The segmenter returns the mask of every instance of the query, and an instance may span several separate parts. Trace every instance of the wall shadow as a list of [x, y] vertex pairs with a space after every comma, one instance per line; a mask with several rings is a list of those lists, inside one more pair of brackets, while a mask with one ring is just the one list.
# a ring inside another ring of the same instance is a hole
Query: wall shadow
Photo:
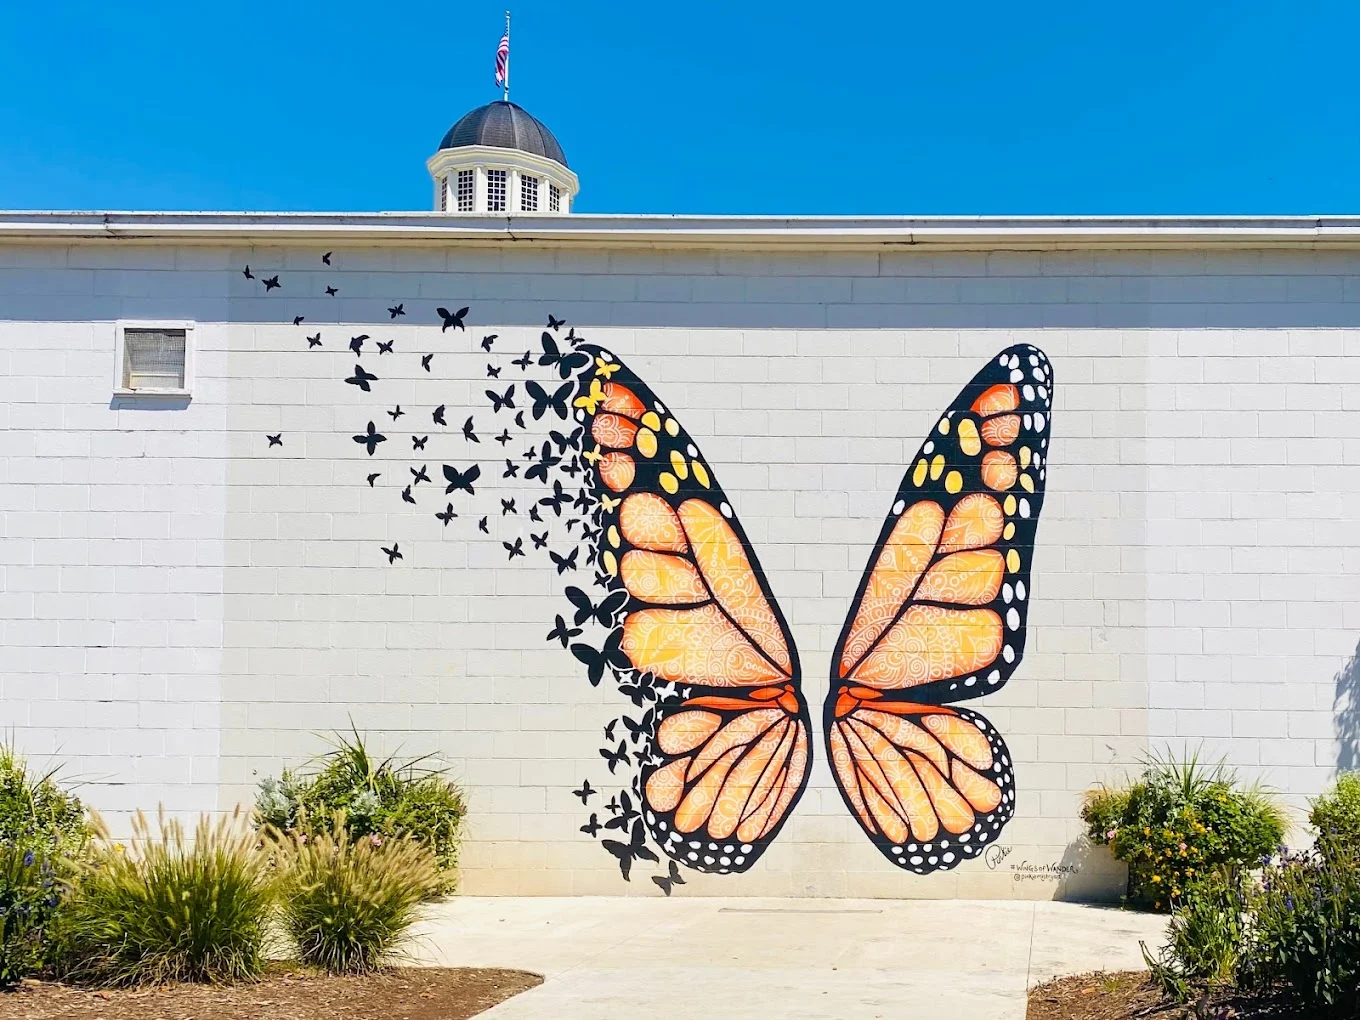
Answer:
[[1360, 770], [1360, 644], [1356, 651], [1336, 674], [1333, 709], [1334, 723], [1338, 746], [1337, 755], [1337, 770]]

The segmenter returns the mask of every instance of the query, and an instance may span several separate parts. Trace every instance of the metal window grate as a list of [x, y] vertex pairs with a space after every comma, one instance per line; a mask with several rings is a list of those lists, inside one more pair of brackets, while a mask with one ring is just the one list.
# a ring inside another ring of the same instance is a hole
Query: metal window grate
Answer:
[[552, 212], [560, 212], [560, 206], [561, 192], [557, 185], [549, 183], [549, 210]]
[[539, 180], [536, 176], [522, 175], [520, 179], [521, 183], [521, 190], [520, 203], [522, 211], [538, 211]]
[[471, 212], [474, 208], [474, 170], [459, 170], [457, 178], [457, 207], [459, 212]]
[[507, 191], [507, 170], [487, 170], [487, 205], [488, 211], [497, 212], [502, 212], [506, 210]]
[[186, 329], [128, 328], [124, 332], [122, 379], [124, 388], [132, 390], [153, 389], [175, 390], [185, 388]]
[[447, 210], [447, 178], [442, 177], [438, 179], [438, 189], [439, 193], [438, 206], [438, 211], [442, 212]]

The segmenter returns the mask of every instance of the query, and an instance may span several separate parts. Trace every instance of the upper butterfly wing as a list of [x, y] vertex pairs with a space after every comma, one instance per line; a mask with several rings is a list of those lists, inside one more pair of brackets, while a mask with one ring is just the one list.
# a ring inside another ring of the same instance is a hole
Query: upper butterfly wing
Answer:
[[747, 870], [773, 839], [804, 788], [811, 759], [808, 712], [800, 688], [801, 673], [795, 645], [757, 559], [722, 488], [694, 442], [647, 385], [609, 352], [589, 344], [579, 347], [591, 364], [579, 377], [572, 407], [582, 430], [583, 456], [599, 507], [591, 554], [613, 587], [628, 596], [615, 622], [623, 654], [634, 671], [671, 686], [644, 735], [640, 786], [647, 830], [670, 857], [693, 868], [721, 873]]
[[1014, 776], [1008, 751], [996, 730], [978, 713], [947, 706], [1002, 686], [1018, 665], [1024, 650], [1034, 535], [1044, 496], [1053, 386], [1052, 365], [1039, 349], [1021, 344], [1002, 352], [973, 378], [939, 420], [906, 471], [832, 656], [831, 688], [823, 713], [832, 770], [848, 806], [879, 849], [897, 865], [920, 873], [953, 866], [996, 838], [1014, 809]]

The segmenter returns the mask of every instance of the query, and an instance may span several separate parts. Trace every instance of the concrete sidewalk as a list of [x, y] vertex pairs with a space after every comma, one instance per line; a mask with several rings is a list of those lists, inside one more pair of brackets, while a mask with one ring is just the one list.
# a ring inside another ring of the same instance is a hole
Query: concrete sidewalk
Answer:
[[421, 926], [420, 961], [437, 965], [515, 967], [544, 974], [546, 983], [483, 1014], [492, 1020], [606, 1020], [640, 1018], [895, 1018], [979, 1020], [1024, 1020], [1026, 988], [1060, 974], [1142, 967], [1139, 940], [1160, 944], [1165, 918], [1104, 908], [1049, 902], [975, 901], [582, 897], [578, 898], [460, 898], [433, 908]]

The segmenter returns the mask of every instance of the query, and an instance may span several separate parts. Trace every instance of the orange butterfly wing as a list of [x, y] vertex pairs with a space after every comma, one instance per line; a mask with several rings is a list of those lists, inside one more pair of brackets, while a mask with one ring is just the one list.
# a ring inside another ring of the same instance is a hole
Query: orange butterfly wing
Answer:
[[796, 649], [756, 557], [721, 487], [690, 437], [644, 382], [608, 352], [592, 345], [581, 346], [594, 365], [581, 374], [573, 406], [584, 433], [584, 455], [601, 509], [592, 553], [613, 588], [628, 593], [618, 624], [619, 648], [632, 670], [668, 685], [645, 736], [639, 785], [643, 816], [651, 836], [670, 857], [697, 870], [722, 873], [746, 871], [774, 838], [805, 786], [811, 761], [810, 729]]
[[1024, 655], [1033, 537], [1044, 497], [1053, 385], [1052, 365], [1038, 348], [1019, 344], [1002, 352], [975, 376], [940, 419], [905, 474], [834, 651], [824, 719], [831, 767], [847, 805], [880, 851], [897, 866], [923, 873], [955, 866], [995, 839], [1014, 811], [1014, 777], [1009, 754], [999, 734], [980, 714], [948, 705], [1003, 686]]

